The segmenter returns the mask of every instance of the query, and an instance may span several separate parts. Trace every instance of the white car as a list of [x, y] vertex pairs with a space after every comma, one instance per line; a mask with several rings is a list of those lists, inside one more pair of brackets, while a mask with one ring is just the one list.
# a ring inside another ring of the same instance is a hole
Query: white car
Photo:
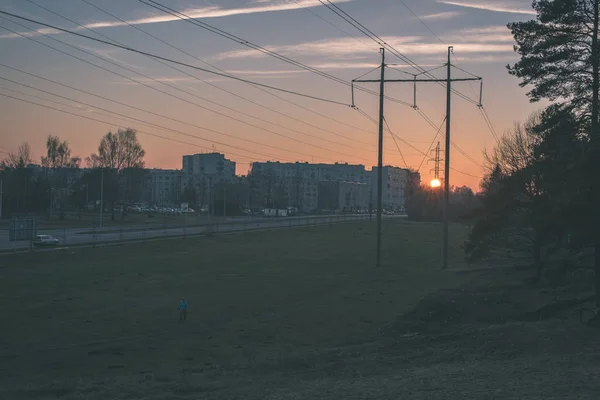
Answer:
[[49, 246], [58, 245], [59, 241], [58, 239], [52, 236], [48, 235], [37, 235], [34, 240], [33, 242], [35, 245], [42, 246]]

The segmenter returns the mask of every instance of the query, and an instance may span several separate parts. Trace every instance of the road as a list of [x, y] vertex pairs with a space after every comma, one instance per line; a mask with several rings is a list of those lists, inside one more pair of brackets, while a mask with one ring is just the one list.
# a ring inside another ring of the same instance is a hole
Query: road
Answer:
[[[54, 236], [60, 240], [59, 247], [96, 244], [116, 242], [141, 241], [170, 237], [180, 237], [213, 234], [285, 228], [365, 220], [369, 219], [368, 215], [361, 214], [357, 215], [335, 215], [270, 218], [253, 218], [231, 219], [231, 221], [217, 224], [209, 224], [193, 226], [155, 225], [149, 225], [129, 226], [123, 229], [112, 226], [96, 229], [93, 233], [90, 229], [79, 228], [39, 230], [37, 234], [46, 234]], [[9, 242], [8, 237], [8, 232], [4, 231], [0, 237], [0, 251], [26, 251], [33, 248], [31, 242], [27, 241]]]

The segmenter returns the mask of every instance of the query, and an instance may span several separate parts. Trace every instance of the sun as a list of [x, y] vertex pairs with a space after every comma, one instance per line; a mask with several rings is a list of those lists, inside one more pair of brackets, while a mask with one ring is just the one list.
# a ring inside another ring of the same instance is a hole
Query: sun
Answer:
[[441, 187], [441, 181], [438, 179], [433, 179], [432, 181], [431, 179], [430, 186], [433, 188], [437, 188]]

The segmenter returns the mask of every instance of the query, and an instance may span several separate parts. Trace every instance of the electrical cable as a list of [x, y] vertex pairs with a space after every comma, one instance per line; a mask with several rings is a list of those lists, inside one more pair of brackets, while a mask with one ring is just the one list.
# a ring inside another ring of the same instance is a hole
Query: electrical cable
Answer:
[[[400, 140], [402, 141], [408, 146], [412, 148], [425, 157], [429, 156], [428, 155], [422, 151], [415, 147], [411, 145], [403, 139], [396, 135], [392, 134], [395, 136]], [[363, 112], [357, 107], [356, 106], [356, 110], [360, 112], [361, 114], [372, 122], [376, 124], [378, 124], [379, 123], [367, 114]], [[458, 172], [464, 175], [476, 178], [481, 178], [481, 177], [473, 175], [457, 169], [451, 167], [450, 169], [454, 171]]]
[[[456, 144], [451, 140], [451, 146], [453, 147], [466, 158], [470, 161], [474, 163], [476, 165], [482, 168], [484, 167], [470, 156]], [[416, 110], [420, 115], [433, 129], [437, 129], [436, 125], [421, 109], [417, 108]], [[445, 137], [445, 134], [442, 135]]]
[[[368, 143], [352, 138], [348, 137], [295, 117], [272, 108], [226, 89], [220, 86], [186, 73], [186, 74], [195, 78], [210, 86], [242, 99], [260, 107], [282, 116], [311, 127], [331, 134], [337, 136], [360, 143], [368, 145]], [[127, 25], [164, 44], [214, 69], [232, 76], [234, 75], [213, 65], [166, 41], [133, 24], [102, 8], [86, 0], [79, 0], [84, 3]], [[258, 86], [247, 83], [259, 90], [272, 96], [285, 101], [291, 104], [296, 104]], [[46, 10], [63, 18], [65, 17], [35, 3], [31, 0], [26, 0]], [[341, 123], [341, 122], [333, 118], [321, 115], [334, 122]], [[108, 39], [113, 40], [92, 29], [91, 31]], [[81, 26], [77, 22], [67, 19], [68, 20]], [[175, 70], [185, 73], [179, 69], [175, 68]], [[350, 127], [351, 125], [343, 124]]]
[[388, 131], [394, 142], [399, 153], [404, 164], [407, 169], [409, 168], [407, 163], [401, 150], [397, 142], [394, 134], [391, 130], [387, 121], [385, 117], [383, 119], [387, 128]]
[[[159, 129], [173, 132], [190, 137], [196, 138], [201, 140], [210, 141], [210, 140], [203, 137], [191, 134], [150, 122], [137, 118], [113, 111], [91, 104], [65, 96], [64, 96], [16, 81], [0, 76], [0, 79], [18, 85], [46, 94], [83, 105], [91, 108], [96, 109], [125, 118], [129, 120], [148, 125]], [[249, 139], [241, 138], [225, 133], [206, 128], [200, 128], [208, 131], [235, 139], [241, 140], [250, 143], [271, 148], [282, 151], [290, 152], [309, 157], [313, 155], [306, 153], [304, 153], [254, 141]], [[44, 98], [39, 98], [43, 100], [52, 101]], [[268, 156], [275, 158], [275, 156], [269, 154]], [[266, 155], [263, 153], [257, 153], [260, 155]]]
[[[107, 45], [154, 58], [160, 60], [186, 67], [219, 76], [240, 81], [293, 95], [338, 105], [347, 106], [351, 106], [345, 103], [284, 89], [237, 77], [227, 74], [214, 71], [185, 63], [165, 57], [132, 48], [127, 46], [123, 46], [76, 32], [28, 18], [4, 11], [0, 10], [0, 14], [9, 16], [46, 27], [94, 41]], [[27, 37], [16, 32], [12, 32], [23, 37]]]
[[[340, 154], [351, 158], [355, 158], [355, 156], [335, 150], [330, 149], [301, 140], [264, 128], [258, 126], [212, 109], [170, 93], [131, 78], [119, 73], [93, 63], [56, 48], [32, 38], [21, 34], [20, 33], [5, 27], [0, 27], [11, 32], [49, 48], [106, 71], [146, 87], [200, 108], [208, 110], [217, 114], [255, 128], [267, 132], [319, 149]], [[151, 80], [155, 79], [120, 65], [119, 64], [101, 57], [85, 50], [69, 44], [55, 38], [42, 34], [44, 36], [48, 37], [53, 40], [97, 58], [125, 69]], [[162, 83], [177, 90], [182, 90], [163, 82]], [[10, 21], [27, 29], [30, 29], [21, 24]], [[0, 19], [7, 19], [1, 16]], [[194, 95], [186, 91], [183, 92]], [[327, 141], [327, 139], [322, 139]], [[337, 142], [332, 142], [338, 144]]]
[[494, 127], [490, 117], [489, 116], [486, 109], [482, 106], [481, 105], [480, 109], [488, 127], [492, 135], [496, 141], [497, 143], [499, 140], [499, 138]]
[[429, 146], [427, 152], [426, 150], [425, 155], [422, 160], [417, 169], [419, 172], [422, 167], [426, 159], [429, 152], [430, 152], [433, 145], [440, 134], [446, 118], [444, 118], [441, 123], [436, 133]]
[[314, 16], [320, 19], [325, 22], [329, 25], [333, 27], [337, 30], [354, 39], [364, 44], [366, 48], [371, 48], [371, 46], [366, 42], [334, 24], [332, 22], [321, 16], [308, 7], [303, 5], [299, 0], [292, 0], [296, 3], [301, 7]]
[[[205, 22], [157, 2], [153, 0], [138, 0], [139, 2], [189, 23], [245, 46], [253, 49], [290, 64], [341, 84], [350, 87], [351, 84], [340, 78], [285, 56], [261, 46], [255, 44], [247, 40], [215, 27]], [[379, 96], [378, 92], [355, 85], [356, 89], [375, 96]], [[400, 100], [388, 96], [384, 96], [387, 100], [408, 106], [409, 104]]]
[[480, 78], [480, 77], [474, 74], [469, 72], [462, 68], [455, 65], [456, 64], [451, 64], [451, 67], [455, 68], [471, 76], [476, 78]]
[[[349, 23], [379, 45], [387, 49], [400, 59], [419, 71], [426, 73], [426, 77], [435, 78], [431, 75], [427, 74], [425, 70], [406, 56], [387, 43], [382, 39], [335, 4], [329, 0], [325, 0], [330, 4], [326, 4], [323, 0], [317, 0], [322, 4]], [[476, 101], [471, 99], [467, 96], [452, 88], [453, 93], [467, 101], [475, 105], [479, 105]], [[439, 82], [437, 83], [443, 87], [446, 87], [446, 84]]]
[[424, 22], [403, 0], [399, 0], [404, 6], [406, 8], [417, 18], [434, 37], [436, 37], [439, 42], [445, 45], [444, 41]]
[[[118, 128], [127, 129], [128, 127], [124, 126], [120, 126], [106, 121], [74, 113], [69, 111], [63, 110], [50, 106], [26, 100], [22, 99], [12, 96], [1, 93], [0, 92], [0, 96], [6, 97], [26, 103], [63, 113], [89, 120], [113, 126], [117, 126]], [[147, 132], [140, 130], [135, 130], [138, 132], [147, 135], [159, 138], [192, 146], [197, 147], [204, 148], [201, 146], [193, 143], [181, 141], [176, 139]], [[210, 141], [210, 142], [222, 145], [228, 147], [235, 148], [244, 151], [251, 152], [249, 150], [226, 144], [214, 141]], [[231, 152], [229, 152], [230, 154], [247, 159], [252, 160], [252, 158], [247, 156]]]

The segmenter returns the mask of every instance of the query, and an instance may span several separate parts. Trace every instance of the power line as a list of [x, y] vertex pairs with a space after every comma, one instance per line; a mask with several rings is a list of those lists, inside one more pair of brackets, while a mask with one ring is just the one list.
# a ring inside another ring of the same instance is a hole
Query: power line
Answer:
[[[227, 78], [240, 81], [278, 91], [302, 97], [338, 105], [347, 106], [351, 105], [333, 100], [327, 99], [277, 87], [260, 83], [237, 77], [227, 74], [214, 71], [204, 68], [192, 65], [168, 58], [114, 43], [55, 26], [35, 20], [4, 11], [0, 10], [0, 14], [6, 15], [42, 26], [80, 37], [124, 50], [136, 53], [171, 63]], [[10, 31], [22, 37], [30, 38], [14, 31]], [[38, 32], [40, 34], [47, 37], [48, 36]]]
[[[390, 132], [393, 135], [399, 140], [403, 142], [408, 146], [415, 150], [426, 158], [428, 156], [428, 154], [424, 152], [413, 146], [409, 143], [400, 137]], [[357, 106], [356, 109], [359, 113], [372, 122], [376, 124], [378, 124], [378, 122], [367, 114], [363, 112]], [[481, 178], [483, 177], [473, 175], [460, 170], [453, 168], [449, 168], [452, 170], [462, 174], [468, 176], [476, 178]]]
[[[96, 94], [92, 92], [80, 89], [73, 86], [64, 84], [55, 80], [49, 79], [23, 70], [18, 68], [9, 66], [5, 64], [0, 63], [0, 66], [23, 74], [35, 78], [93, 97], [148, 114], [195, 128], [205, 130], [220, 135], [252, 143], [256, 142], [223, 132], [171, 117], [135, 106], [127, 103]], [[0, 78], [19, 85], [28, 86], [21, 83], [5, 78]], [[281, 150], [288, 151], [288, 150], [274, 146], [257, 143], [264, 146], [271, 147]], [[294, 151], [295, 153], [312, 157], [312, 155]], [[42, 91], [39, 89], [31, 87], [35, 90]], [[91, 107], [97, 108], [96, 106], [88, 105]], [[75, 102], [80, 102], [77, 100], [71, 100]], [[199, 137], [199, 139], [210, 140]]]
[[327, 73], [306, 65], [258, 45], [225, 31], [211, 25], [153, 0], [137, 0], [140, 2], [151, 7], [197, 26], [223, 37], [236, 42], [240, 44], [254, 49], [296, 66], [314, 73], [326, 78], [336, 81], [343, 84], [348, 84], [344, 80]]
[[[272, 112], [286, 117], [294, 121], [331, 134], [337, 136], [363, 144], [370, 144], [353, 138], [348, 137], [316, 125], [310, 123], [299, 118], [294, 117], [282, 112], [235, 93], [220, 86], [204, 80], [200, 80], [206, 84], [256, 105]], [[214, 69], [229, 75], [236, 76], [217, 67], [166, 41], [133, 24], [102, 8], [86, 0], [81, 1], [123, 23], [168, 46]], [[282, 97], [276, 95], [258, 86], [247, 83], [257, 89], [274, 97], [292, 104], [296, 104]], [[333, 118], [308, 110], [328, 119], [346, 126], [351, 127], [353, 126], [341, 122]], [[94, 32], [101, 35], [99, 32], [92, 30]], [[200, 79], [194, 76], [190, 75], [196, 79]], [[50, 10], [47, 11], [57, 14]], [[106, 38], [112, 40], [103, 35], [102, 36]], [[175, 70], [182, 72], [180, 69]], [[32, 2], [32, 0], [26, 0]], [[70, 22], [77, 23], [75, 21]]]
[[[191, 96], [226, 109], [263, 122], [307, 136], [328, 142], [334, 144], [356, 149], [362, 150], [363, 148], [323, 138], [296, 130], [247, 113], [208, 99], [186, 90], [181, 89], [169, 83], [159, 81], [147, 75], [138, 72], [132, 69], [110, 60], [106, 60], [103, 58], [86, 51], [76, 46], [73, 46], [54, 38], [50, 38], [52, 39], [97, 58], [153, 81], [176, 90], [187, 94]], [[208, 107], [202, 106], [160, 90], [150, 87], [153, 90], [157, 90], [163, 93], [217, 114], [265, 131], [276, 134], [281, 136], [281, 134], [257, 126], [227, 115]], [[175, 67], [158, 60], [154, 60], [160, 63], [167, 66], [195, 79], [202, 80]], [[52, 11], [40, 6], [42, 8], [52, 13], [80, 26], [78, 23]], [[97, 32], [90, 30], [93, 32], [115, 42], [120, 45], [122, 44]], [[124, 78], [139, 84], [141, 83], [128, 77]], [[297, 139], [282, 135], [293, 140], [298, 141]], [[26, 0], [32, 3], [37, 5], [34, 1]], [[300, 141], [299, 142], [306, 144], [306, 142]], [[149, 87], [147, 84], [143, 86]], [[123, 78], [124, 76], [119, 74]]]
[[[425, 154], [420, 150], [414, 146], [408, 141], [404, 139], [398, 135], [394, 133], [386, 127], [385, 130], [397, 139], [404, 143], [405, 144], [409, 147], [416, 151], [420, 154]], [[376, 125], [378, 125], [378, 121], [374, 119], [374, 118], [370, 116], [362, 110], [360, 108], [356, 107], [355, 109], [362, 115]]]
[[[476, 165], [482, 168], [484, 167], [479, 163], [470, 156], [455, 143], [451, 139], [451, 145], [465, 157]], [[419, 114], [433, 129], [437, 129], [436, 125], [421, 109], [417, 108], [416, 110]], [[444, 133], [442, 135], [445, 137]]]
[[[472, 177], [473, 178], [477, 178], [482, 179], [482, 177], [465, 172], [458, 169], [454, 168], [451, 167], [450, 169], [459, 173], [463, 175]], [[427, 157], [428, 155], [410, 144], [410, 143], [406, 142], [400, 137], [392, 133], [392, 135], [396, 136], [399, 140], [405, 142], [406, 145], [412, 148], [424, 156]], [[379, 123], [367, 114], [363, 112], [357, 107], [356, 110], [360, 112], [364, 117], [368, 119], [372, 122], [376, 124]]]
[[[421, 67], [409, 58], [390, 45], [382, 39], [335, 4], [329, 0], [325, 0], [330, 4], [326, 4], [323, 0], [318, 1], [346, 21], [369, 38], [381, 46], [386, 48], [400, 59], [432, 79], [434, 77], [429, 74]], [[452, 88], [452, 93], [475, 105], [479, 105], [476, 101], [471, 99], [467, 96]], [[437, 83], [444, 88], [446, 85], [441, 82]]]
[[[387, 44], [386, 42], [340, 8], [329, 0], [326, 0], [332, 7], [326, 4], [322, 0], [318, 0], [324, 5], [336, 14], [348, 22], [368, 37], [382, 46], [386, 47], [394, 54], [402, 60], [405, 61], [424, 74], [429, 77], [434, 77], [427, 71], [426, 71], [415, 63], [409, 58], [398, 51], [392, 46]], [[467, 101], [475, 105], [481, 106], [479, 103], [471, 99], [467, 96], [454, 89], [450, 91]], [[453, 144], [457, 149], [462, 154], [477, 165], [481, 165], [474, 160], [456, 145]], [[494, 136], [493, 128], [490, 124], [490, 129]], [[439, 83], [442, 87], [446, 87], [444, 83]], [[343, 15], [342, 15], [332, 8], [339, 10]], [[353, 21], [354, 22], [349, 21], [344, 15]], [[423, 113], [421, 117], [426, 117]], [[433, 124], [434, 128], [435, 124]]]
[[[429, 74], [434, 71], [441, 68], [445, 67], [445, 65], [442, 65], [438, 67], [436, 67], [426, 71], [421, 68], [422, 72], [418, 74], [413, 74], [403, 70], [391, 67], [390, 65], [395, 65], [393, 64], [387, 64], [385, 65], [389, 68], [410, 76], [415, 77], [424, 74]], [[346, 19], [345, 17], [329, 7], [322, 1], [320, 1], [320, 3], [328, 8], [336, 14], [345, 20], [349, 23], [354, 26], [351, 22]], [[360, 42], [365, 43], [364, 42], [353, 35], [349, 33], [344, 30], [340, 30], [348, 36], [355, 39]], [[377, 124], [377, 121], [362, 112], [362, 110], [358, 109], [357, 110], [362, 114], [373, 122]], [[317, 14], [313, 12], [307, 8], [308, 12], [309, 11], [314, 15], [332, 25], [329, 21], [323, 18]], [[380, 66], [377, 66], [376, 68], [364, 74], [360, 77], [355, 79], [359, 79], [367, 75], [375, 70], [380, 68]], [[436, 137], [438, 136], [442, 126], [440, 126], [440, 127], [437, 131]], [[420, 116], [424, 117], [426, 120], [429, 118], [424, 114]], [[434, 125], [430, 119], [429, 120], [430, 124]], [[442, 125], [445, 120], [445, 116], [443, 121], [442, 120]], [[425, 157], [421, 163], [422, 166], [423, 161], [424, 163]], [[430, 149], [433, 144], [433, 141], [430, 147]], [[81, 0], [84, 1], [88, 1], [86, 0]], [[404, 5], [408, 8], [408, 6]], [[409, 9], [411, 12], [413, 11]], [[418, 16], [416, 17], [420, 19]], [[434, 128], [435, 130], [435, 126], [433, 126]], [[435, 142], [435, 138], [434, 136], [434, 140]], [[293, 0], [296, 1], [297, 3], [297, 0]], [[394, 137], [394, 135], [391, 136]]]
[[[57, 29], [66, 33], [70, 33], [92, 40], [98, 41], [105, 44], [115, 46], [124, 49], [133, 51], [158, 60], [165, 60], [170, 61], [193, 68], [212, 73], [216, 72], [198, 67], [164, 58], [165, 57], [156, 56], [130, 48], [117, 42], [115, 43], [108, 42], [104, 40], [94, 38], [64, 29], [60, 28], [24, 17], [20, 17], [13, 14], [0, 11], [0, 13], [12, 16], [55, 29]], [[282, 126], [248, 114], [217, 103], [201, 97], [197, 95], [168, 84], [164, 82], [158, 82], [176, 90], [182, 91], [190, 95], [211, 103], [242, 114], [282, 128], [291, 130], [298, 133], [335, 144], [358, 149], [363, 149], [361, 148], [343, 143], [333, 141]], [[256, 126], [224, 114], [218, 112], [209, 108], [204, 107], [192, 102], [187, 101], [163, 91], [149, 86], [137, 81], [119, 74], [120, 76], [154, 90], [158, 90], [160, 92], [197, 106], [202, 107], [208, 110], [251, 126], [256, 127]], [[73, 46], [52, 37], [51, 39], [59, 42], [97, 58], [99, 58], [106, 62], [113, 64], [151, 80], [156, 81], [156, 80], [150, 77], [106, 59], [86, 51], [76, 46]], [[69, 54], [54, 48], [48, 45], [35, 40], [29, 37], [22, 35], [15, 31], [5, 28], [4, 28], [18, 35], [34, 41], [47, 47], [49, 47], [68, 55], [73, 56]], [[235, 79], [254, 85], [258, 83], [235, 77], [229, 74], [221, 74], [217, 73], [219, 75], [235, 78]], [[115, 72], [76, 57], [74, 57], [82, 61], [115, 74]], [[46, 10], [62, 17], [76, 24], [81, 25], [76, 22], [69, 19], [46, 8], [42, 7]], [[315, 147], [316, 146], [293, 138], [283, 136], [293, 140]], [[338, 151], [333, 151], [339, 154], [349, 157], [355, 157]], [[188, 75], [196, 79], [200, 79], [192, 75], [190, 75], [176, 68], [174, 68], [178, 71]], [[258, 86], [273, 88], [269, 85], [258, 84]], [[257, 129], [261, 129], [273, 133], [275, 132], [263, 128], [257, 127]], [[27, 29], [30, 29], [16, 22], [10, 21]], [[337, 135], [347, 139], [351, 138], [338, 134]], [[42, 36], [49, 37], [42, 33], [41, 33]], [[88, 4], [86, 0], [82, 0]], [[311, 98], [315, 96], [307, 96]], [[339, 104], [344, 104], [342, 103], [336, 102]], [[100, 34], [92, 30], [95, 33]], [[276, 134], [280, 135], [282, 134], [276, 133]], [[361, 143], [365, 144], [367, 143], [363, 142]], [[102, 35], [103, 37], [107, 36]], [[113, 40], [108, 38], [106, 39]], [[37, 4], [32, 2], [33, 4]]]
[[424, 157], [419, 165], [418, 169], [416, 169], [420, 171], [420, 170], [427, 157], [427, 154], [430, 152], [433, 145], [440, 134], [441, 130], [444, 125], [445, 121], [445, 117], [440, 124], [439, 128], [437, 130], [435, 135], [432, 140], [430, 145], [429, 145], [428, 149], [425, 153]]
[[[5, 78], [0, 76], [0, 80], [2, 80], [53, 96], [99, 110], [125, 118], [128, 120], [147, 125], [163, 130], [169, 131], [198, 139], [208, 141], [212, 141], [203, 137], [191, 134], [150, 122], [113, 111], [91, 104], [65, 96], [31, 86], [20, 82]], [[222, 135], [254, 144], [271, 148], [278, 150], [294, 153], [312, 158], [311, 154], [290, 150], [276, 146], [262, 143], [243, 138], [241, 138], [225, 133], [204, 128], [201, 128]], [[33, 96], [46, 101], [55, 102], [52, 100], [44, 99], [44, 98], [24, 93], [20, 93], [29, 96]], [[256, 154], [275, 158], [275, 156], [263, 153], [256, 153]], [[59, 103], [57, 104], [66, 105], [63, 103]], [[14, 90], [8, 89], [6, 89], [12, 91]], [[220, 144], [222, 143], [214, 142]]]
[[467, 71], [464, 69], [454, 64], [451, 64], [452, 67], [457, 69], [473, 77], [478, 78], [479, 78], [478, 76], [471, 73], [472, 72]]
[[[320, 76], [344, 85], [350, 87], [350, 83], [338, 77], [290, 58], [261, 46], [255, 44], [247, 40], [218, 28], [191, 16], [164, 5], [154, 0], [137, 0], [140, 2], [153, 8], [175, 17], [179, 19], [233, 41], [244, 46], [248, 47], [292, 65], [316, 74]], [[379, 96], [375, 91], [361, 87], [357, 87], [357, 89], [375, 96]], [[408, 106], [409, 104], [400, 100], [386, 96], [387, 100]]]
[[495, 129], [487, 111], [483, 106], [480, 106], [480, 111], [489, 130], [496, 141], [498, 143], [499, 139]]
[[394, 142], [397, 149], [406, 168], [408, 169], [408, 165], [400, 148], [397, 142], [395, 137], [390, 128], [384, 116], [384, 121], [388, 131]]
[[[127, 129], [128, 127], [118, 125], [102, 120], [87, 116], [85, 116], [68, 111], [59, 109], [54, 107], [30, 101], [22, 99], [12, 96], [0, 93], [0, 95], [11, 99], [41, 107], [85, 119], [113, 126], [116, 126], [123, 129]], [[201, 146], [193, 143], [181, 141], [170, 137], [163, 136], [140, 130], [135, 130], [138, 132], [146, 135], [155, 137], [192, 146], [197, 147], [204, 148]], [[239, 149], [243, 151], [249, 151], [245, 149], [230, 145], [213, 141], [210, 142], [217, 144], [225, 146]], [[252, 158], [240, 154], [229, 152], [230, 154], [247, 159], [252, 160]]]
[[[437, 38], [437, 40], [443, 44], [446, 44], [419, 16], [406, 4], [404, 0], [399, 0], [404, 6], [406, 8], [424, 25], [433, 36]], [[490, 132], [496, 141], [498, 141], [498, 138], [492, 123], [488, 116], [483, 115], [484, 120]], [[471, 76], [475, 77], [477, 76], [455, 65], [451, 65], [455, 68]], [[469, 82], [469, 87], [474, 91]], [[479, 103], [480, 108], [483, 106]]]
[[[235, 146], [228, 145], [201, 137], [152, 123], [132, 117], [125, 116], [125, 115], [92, 105], [70, 98], [51, 93], [43, 90], [34, 88], [27, 85], [21, 84], [26, 87], [70, 101], [96, 109], [100, 110], [110, 114], [105, 114], [94, 110], [88, 110], [103, 116], [116, 119], [127, 122], [135, 121], [135, 122], [162, 130], [174, 132], [186, 136], [216, 144], [228, 146], [249, 152], [261, 156], [272, 158], [277, 158], [273, 155], [240, 148]], [[16, 90], [0, 87], [5, 90], [22, 95], [35, 98], [59, 105], [78, 109], [79, 111], [80, 108], [76, 106], [48, 99], [28, 93], [21, 92]], [[33, 102], [29, 102], [31, 104], [43, 106], [43, 105]], [[113, 114], [120, 116], [121, 118], [110, 115]], [[0, 79], [10, 81], [4, 78], [0, 77]], [[17, 100], [21, 100], [23, 99], [13, 98]]]
[[[229, 115], [212, 109], [149, 85], [119, 73], [93, 63], [44, 43], [5, 27], [0, 27], [11, 32], [49, 48], [88, 64], [121, 77], [125, 79], [136, 83], [146, 87], [200, 108], [208, 110], [217, 114], [260, 130], [267, 132], [313, 147], [329, 152], [333, 152], [351, 158], [355, 158], [356, 156], [330, 149], [288, 136], [250, 123]], [[53, 40], [97, 58], [112, 64], [148, 79], [158, 82], [172, 88], [197, 97], [195, 94], [185, 91], [174, 86], [157, 80], [114, 62], [103, 58], [78, 47], [74, 46], [52, 37], [42, 34], [44, 36], [48, 37]], [[341, 143], [320, 138], [323, 140], [337, 144]], [[10, 21], [27, 29], [24, 25]], [[204, 99], [209, 102], [215, 104], [212, 101]], [[305, 134], [309, 136], [314, 136], [309, 134]], [[5, 18], [0, 16], [4, 20]]]
[[482, 178], [484, 177], [475, 175], [453, 168], [449, 168], [452, 170], [459, 173], [464, 175], [467, 176], [479, 179], [484, 179]]
[[329, 25], [333, 27], [337, 30], [354, 39], [364, 44], [366, 48], [367, 47], [370, 48], [370, 45], [361, 39], [355, 36], [343, 29], [332, 23], [332, 22], [325, 18], [321, 16], [308, 7], [304, 5], [298, 0], [292, 0], [294, 1], [301, 7], [314, 16], [320, 19], [325, 22]]
[[403, 4], [405, 8], [407, 8], [411, 14], [419, 20], [421, 24], [423, 24], [428, 31], [435, 37], [436, 37], [439, 42], [445, 45], [444, 41], [423, 21], [404, 1], [405, 0], [399, 0], [401, 4]]

